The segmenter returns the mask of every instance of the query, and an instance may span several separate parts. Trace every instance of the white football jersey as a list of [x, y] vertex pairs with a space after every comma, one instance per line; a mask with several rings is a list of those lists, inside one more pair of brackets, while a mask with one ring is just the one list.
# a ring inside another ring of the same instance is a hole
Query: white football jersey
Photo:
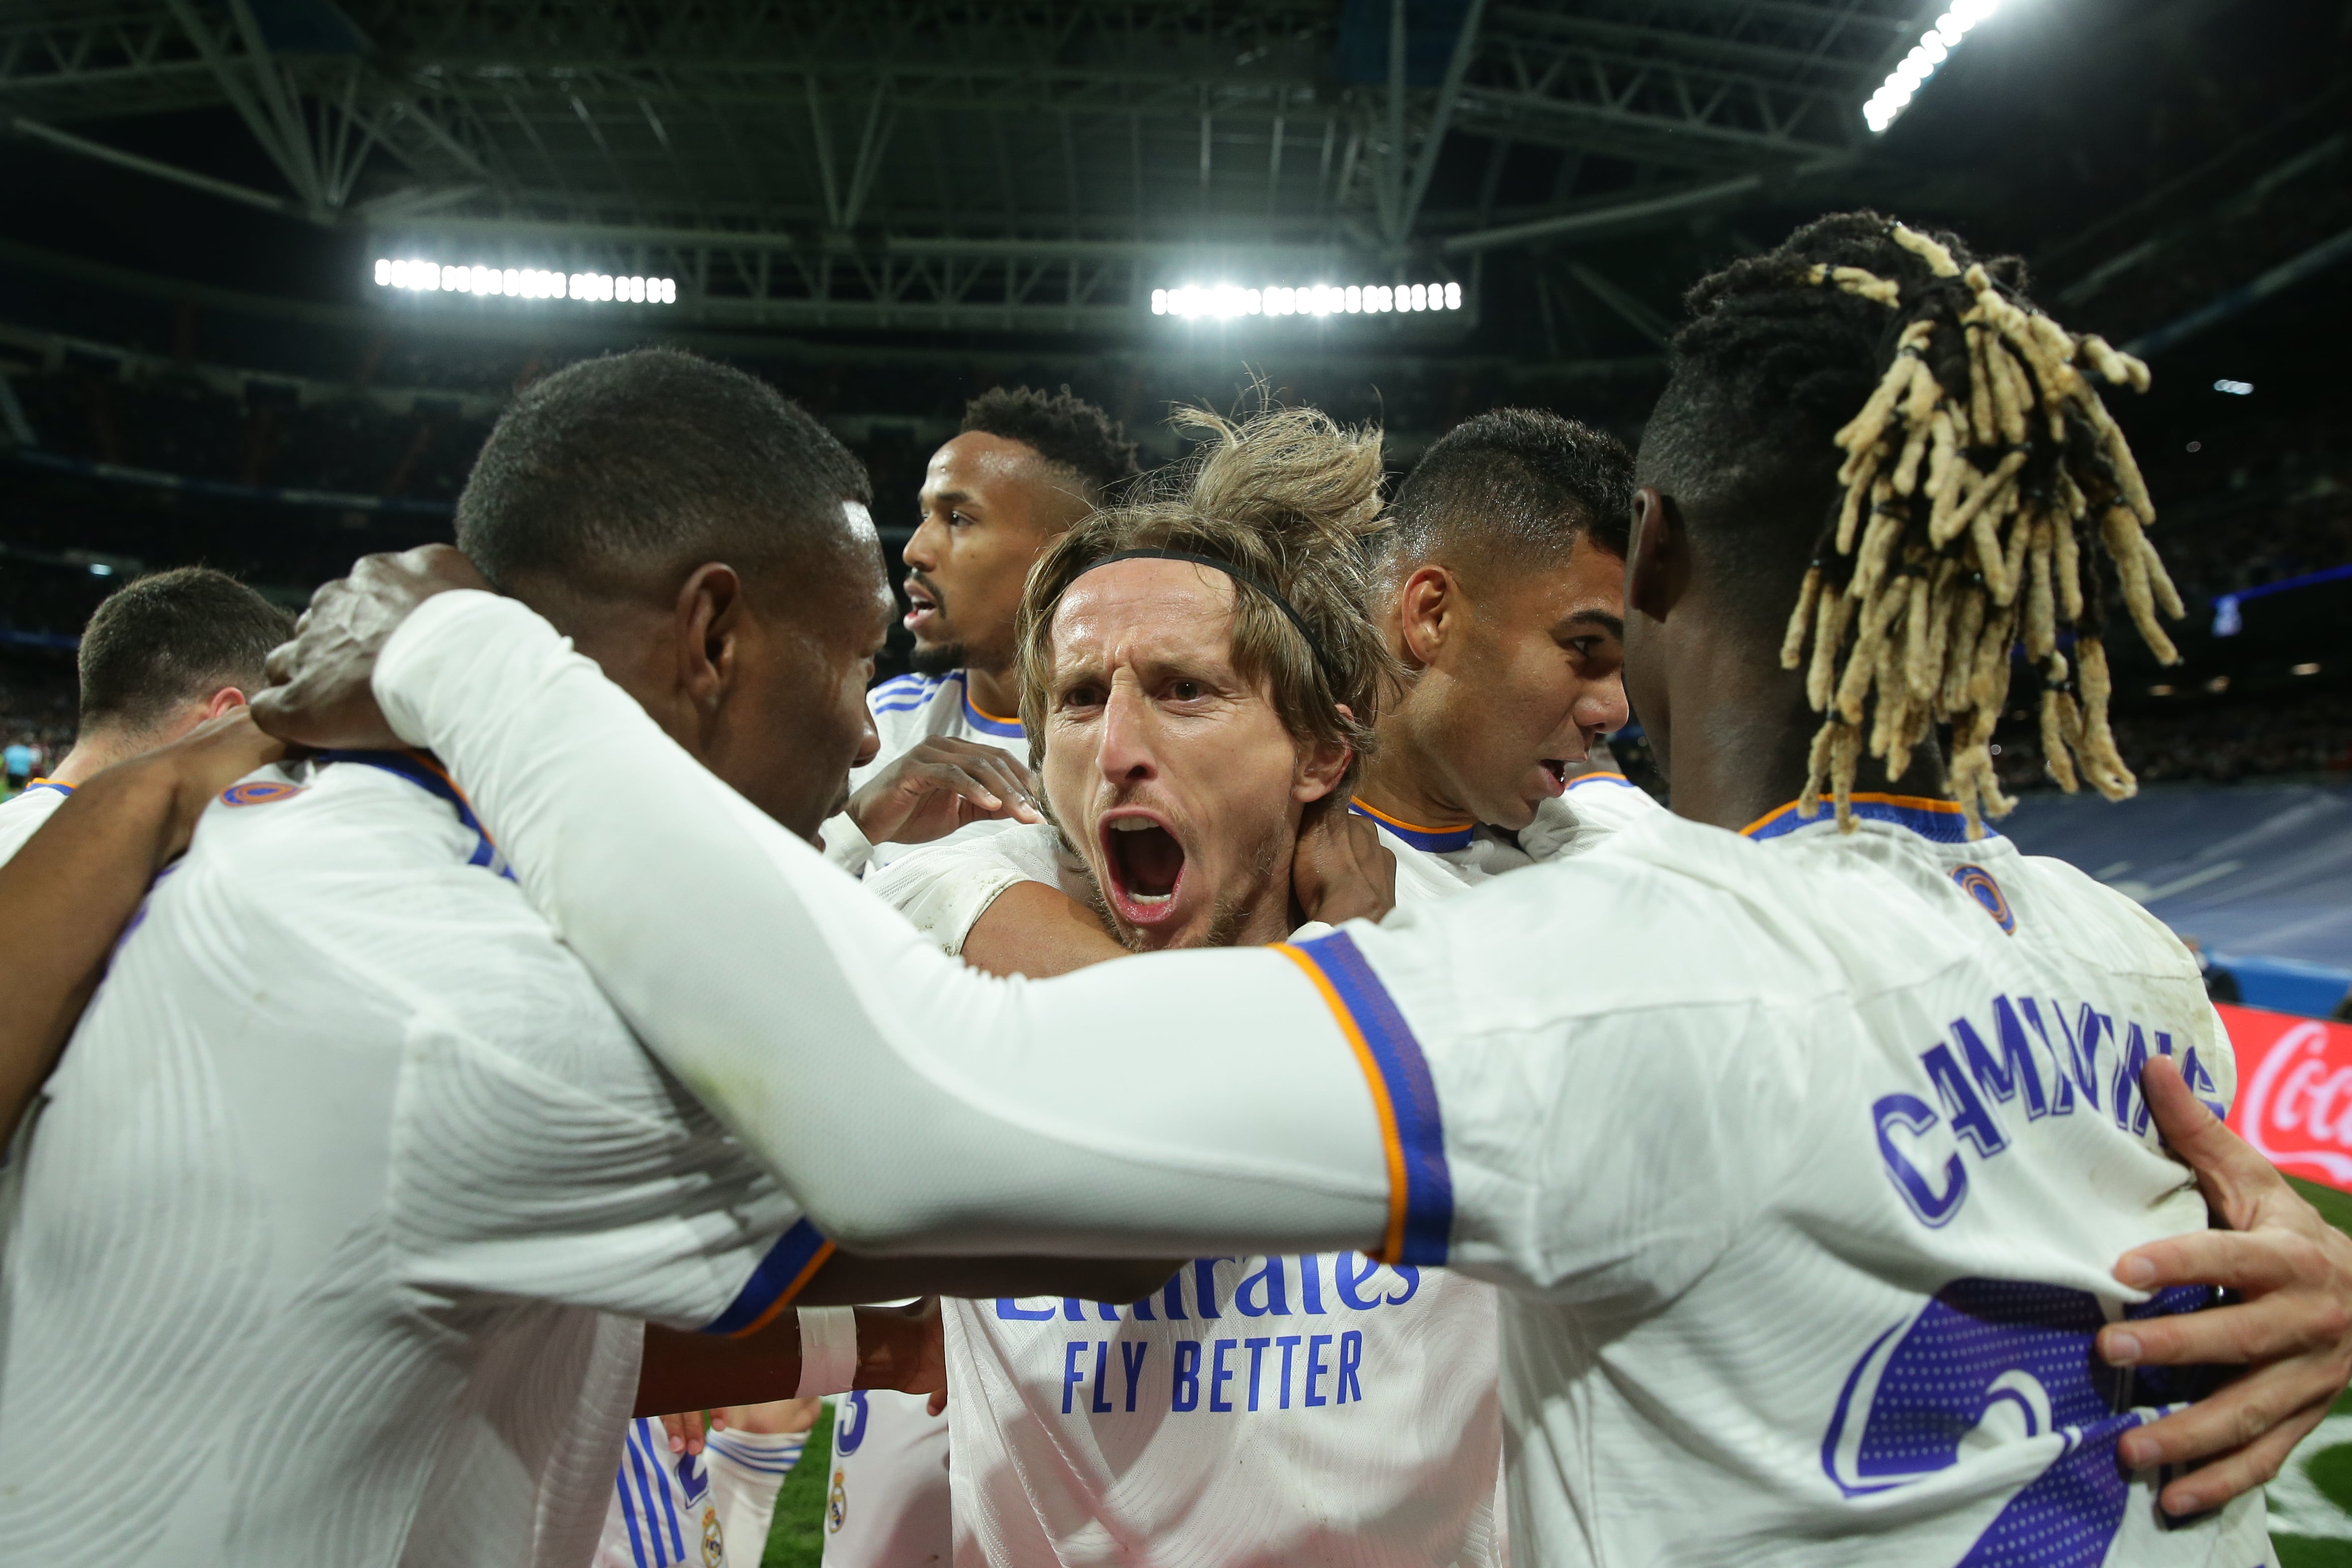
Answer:
[[39, 780], [0, 805], [0, 865], [11, 859], [37, 829], [55, 812], [72, 793], [72, 787]]
[[636, 1417], [627, 1424], [616, 1482], [593, 1568], [756, 1568], [764, 1540], [744, 1554], [730, 1559], [712, 1468], [702, 1455], [671, 1453], [665, 1427], [655, 1417]]
[[[2071, 867], [1967, 831], [1950, 801], [1859, 795], [1853, 833], [1790, 805], [1737, 833], [1658, 812], [1587, 852], [1291, 946], [1151, 955], [1043, 981], [997, 981], [958, 967], [671, 747], [640, 708], [521, 607], [455, 592], [428, 602], [390, 643], [374, 686], [400, 733], [440, 747], [526, 861], [532, 887], [656, 1051], [709, 1094], [822, 1221], [873, 1248], [1178, 1255], [1372, 1245], [1391, 1262], [1456, 1267], [1504, 1285], [1501, 1364], [1514, 1551], [1540, 1564], [2247, 1568], [2273, 1561], [2258, 1492], [2174, 1526], [2155, 1507], [2163, 1474], [2120, 1469], [2117, 1436], [2198, 1390], [2193, 1375], [2104, 1367], [2093, 1346], [2102, 1325], [2208, 1306], [2208, 1289], [2129, 1291], [2110, 1272], [2123, 1252], [2207, 1227], [2198, 1186], [2161, 1146], [2137, 1083], [2150, 1056], [2172, 1055], [2200, 1098], [2226, 1103], [2237, 1075], [2228, 1040], [2187, 950], [2143, 909]], [[619, 751], [647, 759], [617, 781], [596, 760]]]
[[[523, 899], [469, 810], [435, 768], [406, 754], [373, 754], [298, 775], [270, 768], [231, 788], [205, 813], [190, 852], [151, 893], [16, 1145], [1, 1190], [0, 1536], [26, 1562], [152, 1564], [577, 1564], [589, 1559], [613, 1486], [636, 1380], [642, 1322], [735, 1333], [773, 1315], [830, 1252], [780, 1189], [641, 1049], [578, 961]], [[57, 1439], [96, 1406], [140, 1412], [109, 1440], [110, 1502], [61, 1511], [54, 1500], [87, 1488], [86, 1452]]]
[[[877, 684], [866, 695], [880, 743], [875, 760], [849, 775], [853, 792], [883, 768], [928, 737], [945, 737], [992, 746], [1027, 765], [1030, 760], [1029, 746], [1020, 719], [988, 716], [971, 704], [966, 674], [960, 669], [941, 677], [908, 674]], [[844, 814], [827, 820], [822, 830], [829, 858], [855, 874], [868, 866], [882, 868], [914, 845], [870, 844]], [[959, 840], [982, 836], [1012, 824], [997, 821], [971, 823], [948, 837]]]
[[1595, 771], [1575, 777], [1561, 796], [1540, 802], [1531, 823], [1516, 832], [1474, 822], [1433, 828], [1405, 822], [1355, 799], [1349, 810], [1379, 823], [1383, 840], [1404, 863], [1406, 848], [1445, 870], [1459, 885], [1474, 885], [1503, 873], [1589, 851], [1615, 831], [1665, 810], [1654, 798], [1618, 773]]
[[[1492, 1568], [1504, 1562], [1495, 1509], [1501, 1453], [1495, 1291], [1478, 1281], [1405, 1265], [1391, 1270], [1356, 1253], [1197, 1259], [1156, 1296], [1123, 1308], [1062, 1300], [944, 1301], [958, 1568], [1023, 1568], [1031, 1563], [1200, 1565], [1204, 1568], [1310, 1563], [1417, 1568]], [[1018, 824], [984, 839], [915, 848], [866, 883], [953, 953], [994, 894], [1024, 879], [1055, 886], [1062, 858], [1055, 828]], [[1444, 874], [1417, 872], [1414, 850], [1399, 847], [1398, 907], [1460, 891]]]
[[951, 1552], [950, 1425], [949, 1416], [929, 1414], [929, 1396], [887, 1390], [859, 1390], [835, 1396], [830, 1469], [827, 1479], [823, 1560], [827, 1568], [945, 1568]]

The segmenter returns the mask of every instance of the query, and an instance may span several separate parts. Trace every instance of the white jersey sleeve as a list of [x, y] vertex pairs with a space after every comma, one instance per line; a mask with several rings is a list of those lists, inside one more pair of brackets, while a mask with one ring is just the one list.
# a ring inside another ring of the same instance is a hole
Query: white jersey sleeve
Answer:
[[1058, 889], [1059, 833], [1051, 824], [1019, 824], [988, 835], [957, 839], [905, 852], [867, 878], [868, 890], [901, 913], [948, 956], [958, 956], [973, 925], [1003, 893], [1024, 881], [1037, 883]]
[[[638, 706], [523, 605], [477, 593], [443, 595], [424, 606], [386, 648], [376, 688], [396, 729], [433, 739], [499, 833], [526, 887], [647, 1041], [799, 1195], [824, 1233], [858, 1250], [1169, 1257], [1232, 1248], [1325, 1250], [1402, 1243], [1402, 1171], [1381, 1130], [1396, 1119], [1305, 961], [1265, 949], [1166, 955], [1139, 993], [1133, 966], [1102, 967], [1048, 981], [998, 980], [967, 970], [668, 742]], [[1134, 1056], [1187, 1064], [1150, 1092], [1101, 1093], [1099, 1038], [1113, 1017]], [[583, 791], [568, 765], [585, 747], [626, 745], [642, 765]]]

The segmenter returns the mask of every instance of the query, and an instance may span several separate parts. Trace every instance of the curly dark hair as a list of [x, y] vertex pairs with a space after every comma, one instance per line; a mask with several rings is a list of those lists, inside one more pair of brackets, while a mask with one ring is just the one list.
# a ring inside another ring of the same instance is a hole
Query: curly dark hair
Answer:
[[1085, 483], [1088, 504], [1100, 506], [1139, 472], [1136, 443], [1123, 439], [1123, 430], [1100, 407], [1076, 397], [1066, 383], [1055, 394], [1027, 387], [996, 387], [969, 401], [961, 428], [963, 433], [980, 432], [1029, 445], [1046, 460], [1073, 471]]

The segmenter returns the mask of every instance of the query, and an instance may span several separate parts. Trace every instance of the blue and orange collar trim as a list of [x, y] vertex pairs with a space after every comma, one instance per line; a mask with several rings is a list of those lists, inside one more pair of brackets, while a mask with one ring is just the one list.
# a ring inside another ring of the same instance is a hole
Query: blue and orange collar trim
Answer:
[[46, 778], [37, 778], [30, 779], [20, 793], [28, 793], [37, 790], [45, 789], [69, 796], [74, 792], [75, 786], [60, 783]]
[[1409, 823], [1381, 811], [1358, 798], [1350, 798], [1349, 806], [1350, 812], [1375, 820], [1412, 847], [1430, 852], [1443, 853], [1468, 847], [1475, 839], [1477, 824], [1474, 822], [1444, 827], [1426, 827]]
[[320, 752], [314, 759], [318, 764], [353, 763], [368, 766], [408, 780], [450, 806], [461, 825], [475, 835], [477, 841], [467, 863], [486, 868], [509, 881], [516, 880], [509, 865], [463, 791], [433, 755], [419, 749], [387, 751], [331, 749]]
[[[1954, 844], [1970, 842], [1966, 815], [1959, 804], [1947, 800], [1882, 793], [1856, 793], [1850, 798], [1852, 813], [1857, 819], [1885, 822], [1903, 827], [1934, 842]], [[1819, 809], [1810, 817], [1798, 814], [1801, 801], [1790, 801], [1741, 830], [1743, 836], [1759, 841], [1775, 838], [1821, 822], [1835, 821], [1832, 796], [1822, 795]], [[1977, 841], [2000, 836], [1986, 827]]]
[[957, 677], [961, 692], [961, 700], [967, 723], [981, 733], [1002, 738], [1022, 738], [1026, 733], [1018, 718], [1003, 718], [989, 715], [977, 708], [971, 698], [968, 681], [960, 671]]

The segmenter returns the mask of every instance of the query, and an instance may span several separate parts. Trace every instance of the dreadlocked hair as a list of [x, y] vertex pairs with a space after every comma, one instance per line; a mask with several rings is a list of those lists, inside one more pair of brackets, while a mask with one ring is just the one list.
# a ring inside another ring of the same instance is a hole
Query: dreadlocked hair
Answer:
[[1330, 800], [1346, 800], [1346, 785], [1372, 750], [1381, 692], [1401, 674], [1369, 613], [1370, 569], [1364, 541], [1380, 527], [1382, 455], [1378, 428], [1344, 428], [1313, 408], [1266, 408], [1236, 423], [1199, 408], [1179, 407], [1170, 423], [1204, 443], [1185, 461], [1144, 476], [1126, 504], [1098, 510], [1050, 544], [1030, 570], [1016, 621], [1022, 718], [1040, 767], [1052, 682], [1054, 614], [1068, 587], [1104, 559], [1128, 550], [1168, 549], [1228, 562], [1279, 593], [1312, 632], [1313, 644], [1264, 593], [1235, 582], [1233, 648], [1235, 670], [1246, 678], [1265, 681], [1286, 731], [1300, 741], [1345, 743], [1354, 752], [1349, 773]]
[[[1898, 779], [1935, 725], [1950, 726], [1949, 791], [1965, 811], [1971, 838], [2016, 803], [2000, 790], [1989, 745], [2008, 697], [2014, 649], [2041, 674], [2040, 728], [2049, 777], [2071, 793], [2084, 780], [2111, 800], [2137, 791], [2110, 729], [2100, 554], [2113, 565], [2131, 622], [2161, 663], [2179, 660], [2157, 612], [2179, 620], [2184, 607], [2146, 531], [2156, 517], [2142, 476], [2095, 383], [2146, 391], [2147, 367], [2095, 336], [2072, 334], [2024, 300], [2021, 262], [1970, 258], [1955, 236], [1925, 234], [1872, 214], [1850, 214], [1809, 225], [1775, 253], [1738, 264], [1693, 292], [1699, 313], [1738, 308], [1743, 296], [1811, 289], [1847, 297], [1884, 314], [1881, 379], [1858, 413], [1836, 434], [1839, 495], [1822, 528], [1780, 649], [1783, 667], [1805, 670], [1807, 702], [1825, 717], [1813, 740], [1800, 814], [1812, 815], [1825, 787], [1847, 831], [1855, 771], [1865, 750]], [[2073, 631], [2073, 660], [2060, 648], [2062, 629]]]

